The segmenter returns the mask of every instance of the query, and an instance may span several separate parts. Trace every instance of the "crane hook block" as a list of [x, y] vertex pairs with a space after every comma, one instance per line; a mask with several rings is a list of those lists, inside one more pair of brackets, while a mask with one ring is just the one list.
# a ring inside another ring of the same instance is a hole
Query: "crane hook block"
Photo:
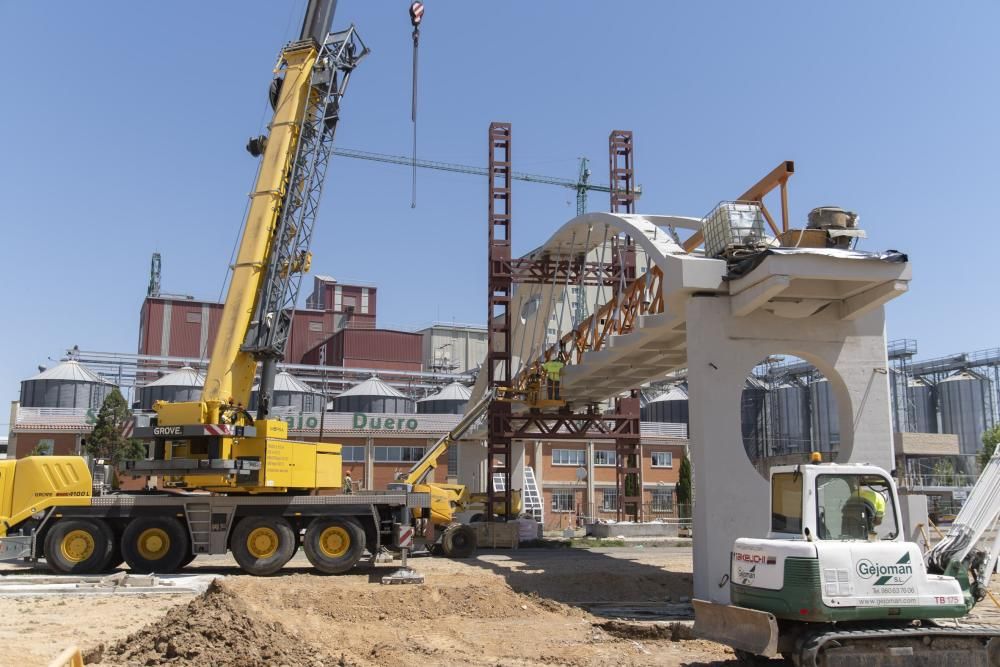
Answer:
[[416, 1], [410, 5], [409, 11], [412, 27], [417, 28], [421, 22], [424, 11], [424, 6], [422, 2]]
[[249, 138], [246, 149], [253, 157], [260, 157], [265, 150], [267, 142], [267, 137], [263, 135]]

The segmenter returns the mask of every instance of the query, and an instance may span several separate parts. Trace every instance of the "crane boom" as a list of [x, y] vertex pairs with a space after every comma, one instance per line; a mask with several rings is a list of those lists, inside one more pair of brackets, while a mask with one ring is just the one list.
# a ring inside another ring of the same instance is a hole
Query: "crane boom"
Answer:
[[989, 530], [1000, 528], [1000, 448], [997, 448], [984, 468], [946, 536], [927, 553], [927, 563], [938, 571], [948, 574], [949, 570], [961, 566], [969, 570], [975, 579], [972, 583], [972, 592], [977, 601], [985, 597], [991, 576], [996, 566], [1000, 544], [1000, 535], [995, 536], [988, 547], [978, 547], [979, 542]]
[[[338, 156], [387, 163], [483, 176], [488, 176], [487, 168], [432, 160], [416, 159], [412, 157], [392, 155], [339, 147], [333, 149], [333, 154]], [[586, 158], [581, 158], [580, 176], [577, 180], [513, 171], [511, 177], [515, 180], [565, 187], [577, 191], [577, 214], [586, 213], [586, 195], [587, 191], [604, 192], [611, 192], [611, 186], [589, 183], [590, 172]], [[637, 197], [641, 195], [641, 186], [636, 186], [635, 193]]]
[[354, 68], [368, 52], [354, 28], [326, 35], [336, 2], [329, 0], [311, 0], [302, 29], [303, 38], [286, 46], [281, 52], [271, 89], [274, 112], [267, 137], [252, 139], [248, 149], [262, 158], [219, 326], [210, 359], [199, 409], [183, 404], [167, 405], [161, 412], [161, 423], [220, 423], [222, 405], [247, 406], [258, 361], [262, 361], [261, 417], [265, 416], [277, 360], [282, 357], [290, 329], [291, 313], [297, 299], [302, 274], [310, 268], [309, 246], [339, 114], [340, 103]]
[[424, 483], [429, 473], [437, 467], [437, 462], [440, 457], [452, 444], [460, 439], [477, 421], [487, 410], [490, 404], [496, 398], [496, 390], [492, 389], [474, 406], [467, 410], [459, 423], [428, 449], [422, 458], [404, 475], [400, 481], [413, 485]]

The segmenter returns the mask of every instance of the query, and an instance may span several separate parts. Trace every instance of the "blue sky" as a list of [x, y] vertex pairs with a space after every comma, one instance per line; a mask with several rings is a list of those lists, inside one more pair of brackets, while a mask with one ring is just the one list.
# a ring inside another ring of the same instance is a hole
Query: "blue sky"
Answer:
[[[797, 171], [790, 184], [792, 218], [801, 221], [813, 206], [835, 204], [858, 211], [870, 237], [862, 248], [906, 250], [915, 264], [911, 292], [889, 306], [889, 337], [916, 337], [923, 357], [998, 345], [994, 288], [998, 165], [998, 3], [866, 2], [813, 3], [743, 2], [481, 2], [428, 0], [421, 41], [420, 154], [425, 158], [484, 165], [490, 120], [513, 122], [515, 169], [574, 178], [581, 154], [593, 160], [594, 181], [606, 182], [607, 134], [616, 127], [635, 131], [637, 176], [644, 189], [639, 212], [702, 215], [720, 200], [734, 197], [784, 159], [795, 159]], [[84, 349], [135, 351], [151, 252], [163, 254], [163, 291], [217, 299], [256, 165], [242, 146], [266, 123], [266, 91], [276, 53], [297, 31], [305, 0], [202, 2], [0, 2], [0, 48], [3, 58], [3, 136], [0, 283], [5, 322], [0, 369], [0, 394], [16, 400], [19, 381], [75, 343]], [[424, 171], [419, 174], [418, 208], [411, 209], [408, 169], [335, 157], [314, 242], [315, 271], [378, 284], [381, 323], [409, 327], [435, 320], [482, 322], [485, 317], [486, 183], [474, 176]], [[335, 25], [354, 22], [373, 51], [353, 78], [338, 133], [339, 146], [401, 155], [409, 152], [410, 37], [406, 2], [340, 1]], [[571, 190], [518, 183], [513, 203], [515, 253], [533, 248], [575, 212]], [[592, 195], [591, 210], [606, 209], [606, 196]]]

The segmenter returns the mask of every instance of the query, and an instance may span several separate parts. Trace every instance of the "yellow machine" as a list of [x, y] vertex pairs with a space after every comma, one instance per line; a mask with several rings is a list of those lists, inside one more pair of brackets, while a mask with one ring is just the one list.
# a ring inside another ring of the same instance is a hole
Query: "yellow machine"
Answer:
[[[309, 247], [322, 184], [339, 115], [339, 106], [352, 70], [368, 51], [352, 29], [326, 35], [335, 2], [316, 0], [310, 3], [300, 40], [287, 45], [280, 54], [270, 92], [274, 113], [267, 136], [250, 139], [247, 150], [262, 159], [212, 352], [200, 401], [176, 403], [157, 402], [154, 425], [136, 430], [136, 437], [154, 439], [154, 460], [135, 462], [129, 467], [134, 474], [161, 475], [166, 486], [223, 492], [278, 493], [338, 488], [342, 485], [340, 445], [289, 441], [286, 421], [268, 418], [277, 362], [283, 357], [301, 279], [312, 263]], [[255, 417], [246, 411], [259, 361], [261, 365], [259, 408]]]
[[[488, 500], [486, 494], [471, 494], [465, 485], [426, 481], [437, 467], [439, 458], [455, 443], [486, 413], [491, 402], [496, 399], [496, 392], [492, 389], [476, 405], [467, 410], [457, 425], [450, 431], [439, 439], [407, 473], [400, 475], [395, 483], [388, 488], [430, 494], [430, 514], [428, 521], [441, 535], [440, 542], [445, 555], [452, 557], [467, 557], [475, 551], [476, 543], [475, 534], [469, 526], [457, 523], [456, 514], [463, 512], [474, 512], [486, 519]], [[522, 507], [521, 495], [515, 491], [513, 495], [511, 517], [504, 517], [505, 510], [503, 501], [495, 501], [492, 514], [505, 518], [515, 518], [520, 514]], [[424, 531], [432, 535], [434, 531]]]

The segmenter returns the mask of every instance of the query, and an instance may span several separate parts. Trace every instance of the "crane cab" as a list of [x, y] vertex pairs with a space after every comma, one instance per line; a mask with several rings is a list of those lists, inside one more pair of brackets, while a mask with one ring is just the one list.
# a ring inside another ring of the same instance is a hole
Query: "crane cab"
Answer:
[[765, 539], [745, 538], [737, 539], [732, 554], [730, 585], [733, 604], [774, 614], [775, 618], [811, 622], [956, 617], [965, 615], [973, 603], [967, 589], [954, 577], [927, 574], [919, 546], [903, 539], [897, 490], [890, 476], [881, 468], [865, 464], [817, 464], [774, 467], [771, 472], [770, 529]]

